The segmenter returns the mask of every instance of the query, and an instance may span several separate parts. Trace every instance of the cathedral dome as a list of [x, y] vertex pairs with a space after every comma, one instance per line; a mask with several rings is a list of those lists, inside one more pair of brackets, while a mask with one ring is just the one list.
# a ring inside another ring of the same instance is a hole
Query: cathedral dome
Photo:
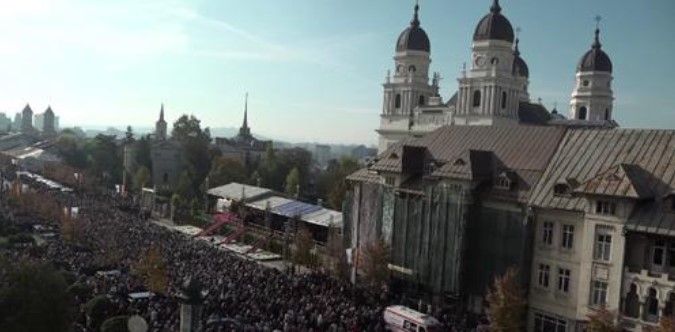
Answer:
[[414, 17], [409, 27], [402, 32], [398, 39], [396, 47], [396, 52], [401, 52], [410, 50], [430, 52], [430, 41], [425, 31], [420, 26], [420, 22], [418, 18], [418, 14], [419, 6], [416, 4]]
[[519, 41], [520, 40], [516, 39], [516, 43], [514, 51], [514, 60], [512, 70], [512, 74], [515, 76], [529, 78], [529, 69], [525, 61], [520, 57], [519, 46]]
[[584, 55], [580, 60], [577, 67], [577, 72], [587, 72], [591, 71], [606, 72], [612, 73], [613, 66], [611, 60], [607, 54], [601, 49], [601, 44], [599, 40], [599, 29], [596, 29], [595, 34], [595, 41], [590, 50], [584, 54]]
[[474, 41], [493, 40], [499, 40], [513, 42], [514, 40], [514, 31], [511, 24], [507, 18], [501, 14], [501, 8], [498, 0], [494, 0], [493, 4], [490, 8], [490, 13], [483, 17], [476, 27], [473, 39]]

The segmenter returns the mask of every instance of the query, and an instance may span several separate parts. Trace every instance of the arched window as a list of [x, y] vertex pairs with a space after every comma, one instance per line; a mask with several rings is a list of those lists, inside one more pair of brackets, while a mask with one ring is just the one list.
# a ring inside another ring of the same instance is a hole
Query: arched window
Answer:
[[416, 72], [416, 67], [414, 65], [411, 65], [408, 67], [408, 71], [412, 73]]
[[675, 318], [675, 293], [670, 293], [667, 299], [667, 301], [664, 310], [664, 316], [671, 318]]
[[473, 99], [472, 104], [473, 102], [473, 107], [479, 107], [481, 104], [481, 94], [480, 90], [476, 90], [473, 95]]
[[639, 308], [640, 304], [639, 301], [639, 297], [637, 293], [637, 286], [631, 283], [629, 292], [626, 296], [625, 302], [624, 313], [627, 317], [638, 318], [639, 314]]
[[587, 108], [584, 106], [583, 106], [579, 108], [578, 113], [578, 119], [582, 120], [586, 120], [587, 116]]
[[658, 302], [657, 293], [654, 288], [650, 288], [648, 293], [648, 297], [645, 304], [646, 308], [645, 313], [646, 315], [645, 320], [651, 322], [658, 322], [659, 310], [659, 306]]
[[421, 106], [425, 105], [425, 97], [422, 95], [419, 96], [418, 104]]
[[401, 108], [401, 95], [399, 94], [397, 94], [395, 98], [395, 108], [397, 109]]
[[610, 111], [608, 107], [606, 110], [605, 108], [605, 120], [610, 120]]
[[402, 65], [398, 65], [396, 69], [397, 74], [398, 73], [402, 72], [403, 68], [403, 67]]
[[507, 105], [507, 92], [503, 91], [502, 93], [501, 106], [502, 109], [505, 109]]

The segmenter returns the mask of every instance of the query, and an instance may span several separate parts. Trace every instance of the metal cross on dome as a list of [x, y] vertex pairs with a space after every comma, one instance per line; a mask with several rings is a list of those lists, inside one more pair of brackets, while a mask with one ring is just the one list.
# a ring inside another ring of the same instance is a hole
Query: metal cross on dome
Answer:
[[599, 29], [600, 21], [601, 23], [602, 17], [600, 15], [596, 15], [594, 18], [594, 19], [596, 22], [596, 29]]

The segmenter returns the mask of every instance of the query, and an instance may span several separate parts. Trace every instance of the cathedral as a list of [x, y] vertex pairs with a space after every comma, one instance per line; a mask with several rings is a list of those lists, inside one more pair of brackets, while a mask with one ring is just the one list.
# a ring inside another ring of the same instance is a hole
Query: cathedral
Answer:
[[591, 48], [581, 58], [577, 66], [576, 83], [571, 96], [568, 119], [554, 110], [550, 112], [538, 102], [532, 102], [528, 91], [529, 83], [529, 68], [519, 49], [519, 39], [510, 22], [503, 13], [499, 1], [495, 0], [487, 13], [477, 24], [473, 37], [470, 68], [464, 67], [458, 81], [458, 90], [445, 102], [439, 92], [440, 75], [436, 73], [430, 75], [431, 53], [431, 43], [419, 19], [419, 5], [415, 6], [410, 26], [401, 33], [396, 43], [394, 59], [394, 74], [388, 73], [384, 85], [384, 99], [379, 130], [379, 153], [385, 151], [391, 144], [406, 138], [417, 138], [445, 125], [539, 125], [617, 127], [617, 123], [613, 120], [612, 63], [608, 55], [602, 50], [598, 28], [595, 32], [595, 39]]

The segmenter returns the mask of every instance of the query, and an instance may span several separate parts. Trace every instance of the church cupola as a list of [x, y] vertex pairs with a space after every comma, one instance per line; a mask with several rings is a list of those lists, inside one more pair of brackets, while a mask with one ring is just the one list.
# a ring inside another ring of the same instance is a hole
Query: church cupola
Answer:
[[[612, 73], [613, 69], [613, 65], [609, 56], [602, 50], [602, 46], [600, 40], [600, 30], [598, 25], [595, 31], [595, 38], [590, 50], [585, 53], [581, 58], [577, 66], [575, 87], [571, 95], [570, 108], [570, 118], [578, 120], [601, 121], [613, 121], [613, 92], [611, 86], [613, 78]], [[595, 18], [599, 25], [600, 17]]]
[[399, 37], [396, 46], [396, 52], [402, 52], [410, 50], [417, 51], [430, 52], [430, 41], [425, 31], [421, 28], [418, 14], [419, 10], [419, 5], [417, 4], [414, 10], [414, 15], [409, 27], [402, 32]]
[[514, 54], [514, 60], [512, 68], [512, 74], [517, 77], [529, 78], [529, 69], [524, 59], [520, 56], [519, 45], [519, 39], [516, 39], [515, 43]]
[[513, 43], [514, 39], [514, 31], [512, 26], [508, 19], [501, 14], [502, 9], [498, 0], [494, 0], [489, 13], [481, 19], [475, 30], [473, 38], [474, 41], [495, 40], [499, 40]]

